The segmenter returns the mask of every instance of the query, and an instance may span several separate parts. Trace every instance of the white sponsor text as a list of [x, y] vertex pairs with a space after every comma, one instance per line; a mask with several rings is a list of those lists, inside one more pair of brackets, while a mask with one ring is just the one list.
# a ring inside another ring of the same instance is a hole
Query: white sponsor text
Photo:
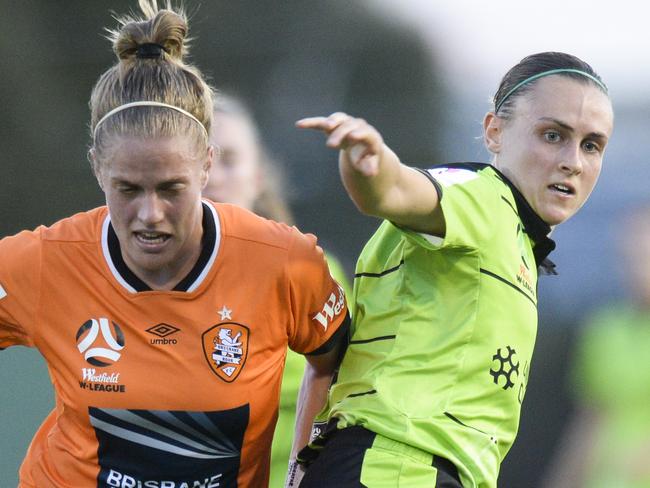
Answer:
[[334, 317], [339, 315], [345, 306], [345, 299], [343, 290], [339, 285], [338, 298], [333, 291], [323, 306], [322, 311], [317, 314], [313, 317], [313, 320], [317, 320], [323, 327], [325, 331], [333, 320]]
[[101, 375], [96, 375], [96, 369], [92, 368], [82, 368], [83, 380], [88, 381], [99, 383], [118, 383], [119, 379], [120, 373], [110, 373], [112, 374], [104, 373], [99, 374]]
[[109, 487], [124, 488], [219, 488], [220, 484], [219, 480], [223, 474], [218, 474], [201, 480], [187, 481], [183, 481], [179, 482], [167, 480], [139, 480], [133, 477], [111, 469], [106, 481]]

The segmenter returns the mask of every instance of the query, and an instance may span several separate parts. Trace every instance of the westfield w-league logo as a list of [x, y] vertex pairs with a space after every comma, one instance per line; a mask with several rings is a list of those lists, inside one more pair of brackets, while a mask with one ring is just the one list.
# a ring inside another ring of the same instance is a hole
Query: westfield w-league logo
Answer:
[[111, 365], [118, 361], [121, 356], [121, 352], [125, 345], [125, 341], [123, 333], [120, 327], [115, 323], [106, 318], [89, 319], [78, 329], [76, 336], [78, 351], [83, 354], [86, 361], [93, 366], [102, 367]]

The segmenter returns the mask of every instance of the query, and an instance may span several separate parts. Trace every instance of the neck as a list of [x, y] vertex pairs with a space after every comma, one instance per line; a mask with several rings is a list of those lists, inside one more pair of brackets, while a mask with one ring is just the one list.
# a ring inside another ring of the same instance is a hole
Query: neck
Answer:
[[143, 267], [130, 259], [128, 253], [121, 253], [125, 264], [129, 270], [151, 290], [169, 291], [175, 288], [190, 274], [200, 258], [203, 248], [204, 229], [203, 216], [203, 205], [200, 204], [199, 210], [195, 216], [195, 221], [190, 234], [186, 236], [182, 245], [175, 253], [174, 259], [167, 259], [165, 265], [151, 265], [151, 267]]
[[166, 291], [173, 290], [184, 277], [188, 275], [198, 260], [201, 250], [201, 238], [199, 237], [195, 246], [183, 254], [181, 259], [168, 266], [154, 270], [139, 270], [135, 271], [125, 258], [126, 263], [143, 282], [153, 290]]

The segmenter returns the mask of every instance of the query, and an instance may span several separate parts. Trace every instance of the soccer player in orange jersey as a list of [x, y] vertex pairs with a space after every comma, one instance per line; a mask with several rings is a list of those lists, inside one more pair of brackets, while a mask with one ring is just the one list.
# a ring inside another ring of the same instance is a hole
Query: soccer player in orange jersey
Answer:
[[331, 277], [315, 238], [282, 224], [264, 220], [241, 208], [200, 199], [214, 153], [208, 141], [212, 109], [212, 92], [197, 69], [183, 62], [187, 21], [181, 12], [157, 8], [155, 1], [140, 1], [144, 19], [125, 18], [113, 35], [113, 47], [119, 61], [99, 78], [91, 97], [92, 165], [108, 205], [42, 227], [0, 240], [0, 349], [19, 344], [38, 348], [47, 361], [56, 393], [56, 405], [35, 436], [20, 471], [20, 488], [107, 487], [171, 488], [262, 487], [268, 484], [269, 451], [276, 417], [282, 369], [287, 346], [308, 357], [300, 408], [312, 417], [325, 402], [326, 391], [347, 335], [347, 310], [342, 290]]

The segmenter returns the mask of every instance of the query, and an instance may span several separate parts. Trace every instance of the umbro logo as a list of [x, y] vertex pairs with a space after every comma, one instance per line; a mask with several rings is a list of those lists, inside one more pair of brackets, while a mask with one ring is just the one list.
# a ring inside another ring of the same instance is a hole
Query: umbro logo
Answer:
[[181, 331], [181, 329], [169, 324], [164, 323], [160, 323], [156, 325], [145, 330], [151, 334], [157, 336], [157, 338], [152, 338], [150, 341], [151, 344], [156, 345], [160, 345], [177, 344], [178, 342], [176, 338], [167, 339], [167, 337]]

